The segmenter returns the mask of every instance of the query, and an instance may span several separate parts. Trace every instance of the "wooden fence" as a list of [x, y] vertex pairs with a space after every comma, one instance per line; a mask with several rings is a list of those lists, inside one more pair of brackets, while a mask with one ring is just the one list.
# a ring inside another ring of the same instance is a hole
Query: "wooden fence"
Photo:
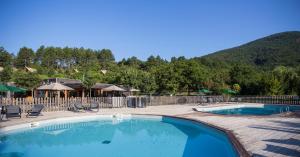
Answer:
[[[100, 108], [111, 108], [134, 107], [142, 107], [160, 105], [188, 104], [195, 104], [200, 103], [204, 100], [208, 98], [207, 96], [150, 96], [152, 97], [146, 96], [141, 96], [137, 97], [89, 97], [81, 98], [83, 97], [61, 98], [34, 98], [30, 99], [22, 98], [0, 98], [0, 105], [16, 105], [21, 107], [23, 113], [32, 108], [33, 104], [43, 104], [45, 107], [43, 111], [45, 112], [58, 111], [63, 111], [72, 110], [73, 106], [75, 102], [79, 102], [83, 104], [83, 106], [87, 106], [92, 102], [98, 103]], [[214, 99], [222, 96], [208, 96]]]
[[73, 106], [75, 102], [79, 102], [83, 104], [83, 106], [88, 106], [90, 102], [94, 102], [98, 103], [100, 108], [118, 108], [127, 106], [126, 99], [128, 98], [124, 97], [87, 97], [83, 98], [79, 97], [73, 97], [71, 98], [34, 98], [30, 99], [22, 98], [1, 98], [0, 100], [0, 104], [3, 105], [15, 105], [19, 106], [22, 110], [22, 112], [26, 112], [27, 110], [31, 109], [34, 104], [43, 104], [45, 107], [43, 111], [45, 112], [56, 111], [63, 111], [72, 110]]
[[[83, 97], [61, 98], [35, 98], [31, 99], [21, 98], [0, 98], [0, 105], [16, 105], [21, 107], [23, 113], [27, 111], [27, 110], [31, 109], [34, 104], [43, 104], [45, 107], [43, 112], [58, 111], [63, 111], [72, 110], [74, 102], [81, 102], [85, 106], [92, 102], [98, 103], [100, 108], [111, 108], [134, 107], [140, 107], [162, 105], [195, 104], [205, 103], [212, 104], [220, 102], [227, 101], [223, 96], [150, 96], [140, 96], [138, 97], [89, 97], [81, 98]], [[234, 101], [254, 103], [275, 104], [289, 104], [300, 105], [300, 100], [298, 96], [240, 96], [236, 97], [233, 97], [233, 99], [229, 99], [229, 101]]]

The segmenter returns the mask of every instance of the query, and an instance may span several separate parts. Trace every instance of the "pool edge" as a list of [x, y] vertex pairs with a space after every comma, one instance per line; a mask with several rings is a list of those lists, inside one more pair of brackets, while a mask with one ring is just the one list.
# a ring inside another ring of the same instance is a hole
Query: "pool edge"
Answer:
[[[146, 116], [163, 117], [167, 117], [176, 119], [180, 119], [194, 122], [199, 124], [203, 124], [208, 126], [209, 127], [216, 129], [222, 132], [227, 136], [233, 147], [236, 151], [240, 157], [249, 157], [251, 156], [249, 152], [243, 146], [238, 139], [231, 130], [226, 129], [203, 121], [190, 118], [182, 117], [174, 115], [169, 115], [151, 114], [126, 114], [127, 116], [129, 115], [132, 117]], [[0, 128], [0, 132], [3, 131], [5, 132], [20, 129], [30, 129], [30, 124], [35, 123], [46, 123], [50, 121], [61, 121], [75, 118], [75, 122], [77, 118], [78, 119], [83, 118], [86, 120], [90, 118], [103, 117], [109, 118], [108, 117], [112, 118], [114, 117], [113, 113], [112, 115], [93, 115], [75, 116], [65, 117], [53, 118], [28, 122], [21, 124], [17, 124], [9, 126], [1, 127]]]
[[138, 115], [142, 116], [143, 115], [154, 116], [158, 116], [174, 118], [190, 121], [197, 123], [203, 124], [215, 129], [216, 129], [224, 133], [229, 139], [229, 140], [240, 157], [251, 157], [251, 155], [244, 147], [240, 142], [236, 136], [234, 135], [233, 131], [217, 126], [203, 121], [189, 118], [177, 116], [175, 115], [168, 115], [150, 114], [131, 114], [134, 115]]

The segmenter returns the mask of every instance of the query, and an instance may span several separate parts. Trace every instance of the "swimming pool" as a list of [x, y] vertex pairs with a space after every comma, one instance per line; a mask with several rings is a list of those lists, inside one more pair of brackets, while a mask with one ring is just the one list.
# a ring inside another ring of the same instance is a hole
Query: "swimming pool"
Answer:
[[135, 116], [137, 117], [127, 118], [122, 120], [110, 118], [102, 119], [95, 119], [82, 122], [74, 122], [68, 123], [56, 122], [53, 124], [40, 124], [39, 127], [6, 133], [0, 134], [0, 157], [14, 156], [19, 157], [64, 157], [68, 156], [77, 157], [88, 157], [99, 156], [122, 157], [182, 157], [208, 156], [212, 157], [217, 156], [229, 157], [238, 156], [237, 153], [225, 133], [216, 129], [203, 124], [198, 123], [181, 119], [166, 117], [145, 117]]
[[265, 104], [267, 105], [236, 105], [231, 107], [225, 108], [216, 108], [211, 110], [207, 110], [207, 112], [214, 113], [214, 114], [231, 115], [267, 115], [278, 114], [286, 112], [293, 112], [299, 110], [300, 110], [300, 106], [292, 105], [271, 105]]

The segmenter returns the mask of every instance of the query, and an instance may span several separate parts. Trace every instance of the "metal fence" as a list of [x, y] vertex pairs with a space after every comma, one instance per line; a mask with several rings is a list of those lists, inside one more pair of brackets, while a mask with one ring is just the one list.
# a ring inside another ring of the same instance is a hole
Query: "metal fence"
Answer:
[[208, 103], [219, 102], [223, 102], [224, 100], [223, 96], [152, 96], [150, 99], [150, 104], [148, 104], [152, 106], [159, 105], [166, 105], [183, 104], [193, 104]]
[[300, 105], [300, 101], [299, 96], [294, 96], [284, 95], [282, 96], [241, 96], [237, 97], [240, 98], [242, 102], [256, 103], [273, 104], [283, 104], [296, 105]]
[[298, 96], [240, 96], [228, 98], [221, 96], [150, 96], [138, 96], [136, 97], [83, 97], [59, 98], [34, 98], [30, 99], [22, 98], [0, 98], [0, 105], [16, 105], [21, 107], [23, 113], [27, 111], [27, 110], [31, 109], [34, 104], [43, 104], [45, 107], [43, 111], [45, 112], [56, 111], [63, 111], [72, 110], [73, 106], [75, 102], [80, 102], [84, 105], [88, 105], [92, 102], [94, 103], [98, 103], [100, 108], [111, 108], [134, 107], [141, 107], [162, 105], [199, 104], [205, 103], [208, 104], [213, 104], [221, 102], [225, 102], [229, 101], [236, 102], [261, 103], [268, 104], [289, 104], [300, 105], [300, 100]]

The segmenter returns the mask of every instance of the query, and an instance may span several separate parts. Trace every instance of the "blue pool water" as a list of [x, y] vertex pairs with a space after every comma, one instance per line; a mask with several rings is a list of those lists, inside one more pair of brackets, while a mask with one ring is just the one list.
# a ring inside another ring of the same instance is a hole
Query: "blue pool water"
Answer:
[[204, 156], [215, 157], [219, 156], [226, 157], [233, 157], [237, 155], [235, 150], [225, 134], [222, 132], [204, 125], [184, 120], [171, 118], [154, 119], [152, 118], [132, 118], [117, 123], [112, 120], [102, 120], [50, 125], [18, 132], [0, 135], [0, 156], [3, 157], [89, 157], [177, 157], [189, 157]]
[[262, 107], [246, 107], [229, 109], [225, 109], [210, 111], [211, 113], [227, 115], [233, 114], [234, 115], [268, 115], [277, 114], [290, 111], [291, 112], [298, 110], [300, 110], [300, 106], [290, 105], [289, 106], [285, 105], [265, 105]]

